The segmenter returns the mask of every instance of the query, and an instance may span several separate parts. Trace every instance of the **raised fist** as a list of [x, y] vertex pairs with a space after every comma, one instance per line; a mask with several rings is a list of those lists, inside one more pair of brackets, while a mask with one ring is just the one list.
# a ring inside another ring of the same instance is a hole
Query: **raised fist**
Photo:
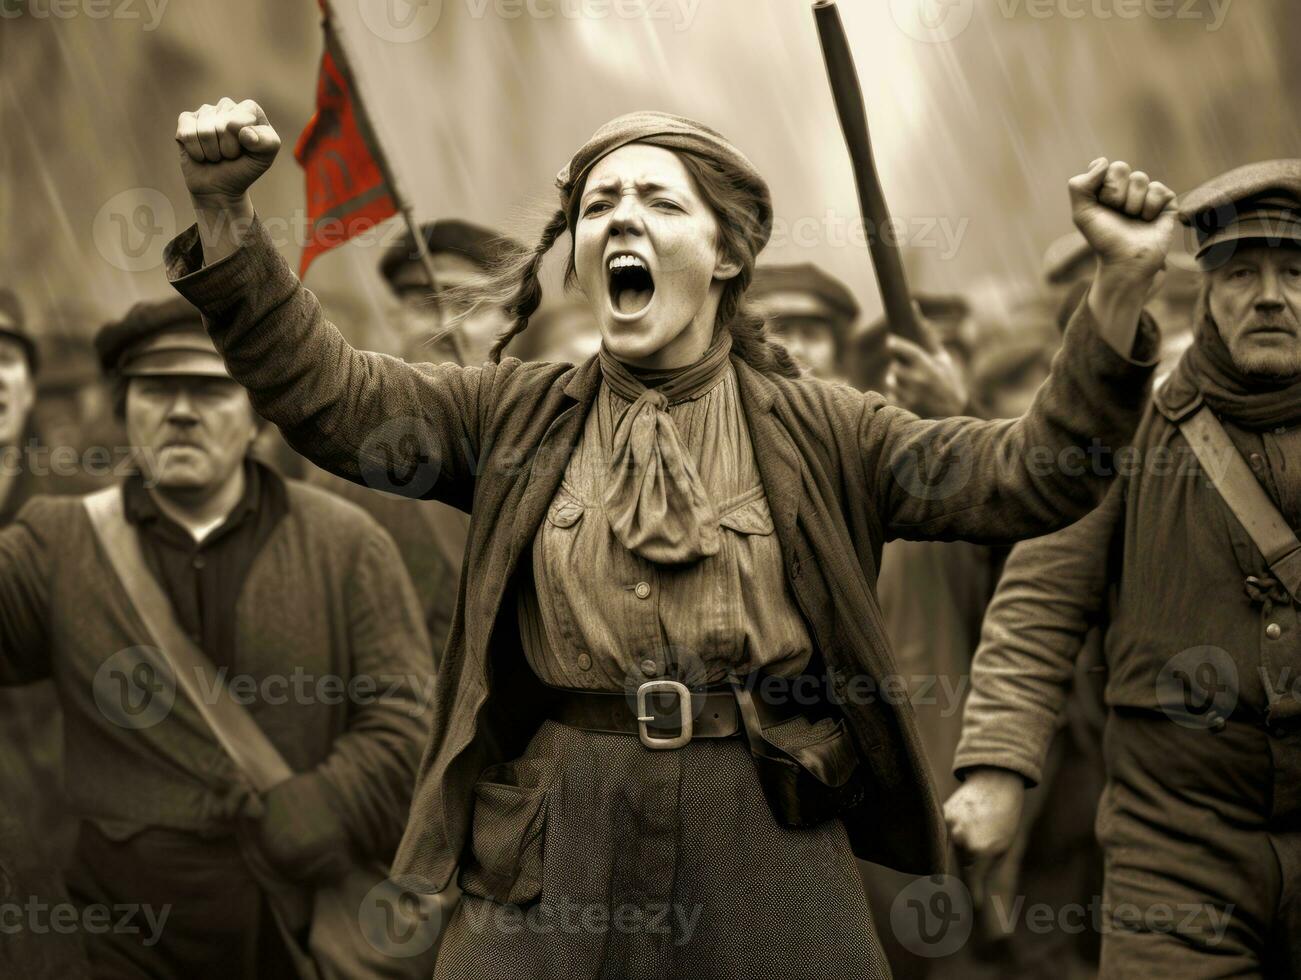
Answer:
[[1071, 179], [1069, 183], [1074, 222], [1103, 264], [1127, 268], [1137, 276], [1155, 276], [1163, 267], [1175, 236], [1177, 215], [1174, 192], [1142, 171], [1134, 171], [1127, 163], [1100, 158], [1092, 163], [1088, 171]]
[[280, 149], [281, 141], [261, 107], [251, 99], [238, 103], [223, 97], [216, 105], [205, 104], [195, 111], [180, 113], [175, 139], [179, 145], [181, 166], [187, 187], [195, 201], [216, 202], [235, 202], [241, 200], [249, 188], [271, 165]]

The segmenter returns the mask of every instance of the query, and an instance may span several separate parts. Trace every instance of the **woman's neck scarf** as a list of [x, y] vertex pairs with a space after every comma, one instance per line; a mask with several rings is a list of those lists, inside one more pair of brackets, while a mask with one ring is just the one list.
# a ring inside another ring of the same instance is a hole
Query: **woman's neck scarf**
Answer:
[[1301, 378], [1274, 379], [1245, 375], [1235, 364], [1210, 312], [1207, 293], [1204, 289], [1197, 308], [1196, 330], [1193, 344], [1179, 362], [1167, 384], [1173, 386], [1172, 393], [1180, 400], [1198, 390], [1212, 410], [1219, 416], [1248, 429], [1262, 429], [1295, 424], [1301, 420]]
[[602, 347], [599, 356], [604, 381], [612, 392], [633, 403], [620, 415], [614, 431], [611, 459], [604, 499], [604, 510], [614, 535], [626, 548], [645, 559], [660, 564], [686, 564], [717, 553], [721, 544], [718, 515], [677, 427], [667, 412], [668, 406], [703, 396], [721, 380], [729, 367], [731, 336], [725, 332], [694, 365], [672, 371], [634, 373]]

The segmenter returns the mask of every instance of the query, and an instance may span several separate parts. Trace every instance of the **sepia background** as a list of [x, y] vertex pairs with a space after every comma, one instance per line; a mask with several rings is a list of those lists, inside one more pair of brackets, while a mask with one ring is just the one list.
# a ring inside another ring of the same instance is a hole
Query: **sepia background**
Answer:
[[[1099, 154], [1126, 159], [1182, 191], [1237, 163], [1301, 154], [1292, 101], [1301, 90], [1301, 7], [1279, 0], [881, 0], [840, 4], [864, 86], [883, 181], [918, 289], [964, 291], [995, 312], [1035, 286], [1046, 245], [1070, 229], [1065, 181]], [[337, 14], [379, 133], [420, 218], [463, 216], [532, 240], [553, 203], [552, 179], [569, 155], [604, 119], [638, 107], [686, 113], [721, 129], [750, 155], [774, 187], [778, 224], [766, 261], [813, 261], [847, 281], [871, 316], [880, 308], [858, 221], [849, 164], [834, 113], [808, 0], [359, 0], [337, 0]], [[312, 113], [322, 36], [314, 0], [0, 0], [0, 212], [4, 217], [0, 279], [17, 289], [38, 329], [86, 334], [137, 299], [168, 295], [160, 264], [163, 244], [191, 221], [172, 138], [177, 113], [225, 95], [259, 100], [286, 142], [279, 161], [254, 194], [262, 217], [281, 219], [283, 252], [296, 265], [303, 235], [303, 181], [291, 147]], [[357, 341], [385, 348], [389, 298], [374, 270], [380, 249], [400, 224], [392, 218], [377, 234], [320, 258], [307, 277]]]

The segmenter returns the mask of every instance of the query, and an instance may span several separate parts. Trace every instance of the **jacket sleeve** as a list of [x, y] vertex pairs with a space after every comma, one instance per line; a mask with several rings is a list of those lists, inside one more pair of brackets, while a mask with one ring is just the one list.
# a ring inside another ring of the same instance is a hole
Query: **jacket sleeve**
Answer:
[[17, 686], [49, 678], [51, 670], [48, 655], [47, 615], [51, 569], [51, 546], [49, 531], [57, 502], [49, 498], [38, 497], [31, 500], [21, 509], [12, 525], [0, 531], [0, 686]]
[[264, 227], [256, 218], [240, 249], [207, 267], [194, 225], [168, 244], [165, 256], [167, 275], [173, 286], [202, 313], [207, 328], [230, 373], [248, 391], [259, 414], [280, 427], [288, 442], [316, 465], [356, 483], [410, 497], [438, 499], [469, 510], [486, 398], [496, 374], [509, 369], [495, 365], [467, 369], [450, 363], [411, 365], [391, 356], [355, 350], [324, 316], [317, 298], [303, 286], [276, 250]]
[[359, 852], [368, 859], [391, 859], [405, 827], [419, 759], [428, 736], [434, 678], [430, 649], [418, 601], [392, 540], [376, 526], [363, 543], [346, 590], [349, 627], [349, 718], [346, 732], [334, 741], [329, 757], [317, 770], [328, 783], [338, 804], [336, 810]]
[[885, 403], [878, 394], [865, 395], [859, 421], [860, 449], [887, 538], [961, 540], [1005, 545], [1051, 532], [1075, 521], [1098, 504], [1116, 471], [1115, 453], [1129, 444], [1145, 406], [1157, 343], [1156, 325], [1144, 314], [1132, 359], [1123, 358], [1103, 339], [1085, 300], [1074, 315], [1048, 377], [1027, 414], [1018, 420], [986, 421], [964, 418], [928, 421]]
[[1103, 618], [1106, 604], [1110, 547], [1122, 518], [1125, 482], [1118, 479], [1101, 505], [1076, 524], [1047, 536], [1023, 542], [1013, 549], [983, 623], [981, 641], [971, 668], [971, 690], [965, 706], [961, 738], [953, 763], [958, 778], [976, 766], [995, 766], [1016, 772], [1037, 785], [1072, 682], [1075, 663], [1089, 629]]

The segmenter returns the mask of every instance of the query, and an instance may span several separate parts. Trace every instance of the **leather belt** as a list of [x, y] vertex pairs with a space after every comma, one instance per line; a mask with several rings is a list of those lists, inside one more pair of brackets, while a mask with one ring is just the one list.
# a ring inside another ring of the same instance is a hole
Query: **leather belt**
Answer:
[[[642, 683], [635, 693], [555, 689], [548, 717], [562, 724], [589, 731], [637, 736], [650, 749], [677, 749], [696, 738], [724, 738], [736, 735], [744, 728], [733, 688], [693, 691], [678, 681], [662, 679]], [[764, 722], [769, 724], [801, 714], [798, 705], [766, 706]]]

